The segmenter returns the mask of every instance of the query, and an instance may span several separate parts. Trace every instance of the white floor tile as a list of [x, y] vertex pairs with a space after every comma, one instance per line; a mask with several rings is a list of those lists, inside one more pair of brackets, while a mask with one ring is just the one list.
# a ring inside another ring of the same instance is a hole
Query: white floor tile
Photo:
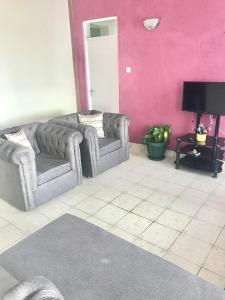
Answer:
[[50, 218], [49, 218], [46, 216], [37, 212], [38, 211], [33, 210], [33, 211], [21, 213], [14, 217], [11, 221], [15, 226], [16, 227], [26, 233], [31, 233], [37, 230], [50, 222]]
[[0, 217], [0, 228], [1, 228], [7, 225], [9, 223], [7, 221]]
[[222, 212], [225, 212], [225, 197], [218, 197], [214, 195], [210, 195], [205, 204], [205, 206], [215, 209], [216, 209]]
[[191, 185], [194, 181], [196, 177], [197, 176], [192, 174], [188, 174], [185, 172], [178, 172], [176, 173], [172, 176], [171, 177], [168, 181], [172, 183], [173, 183], [183, 186], [187, 186]]
[[132, 196], [128, 194], [121, 194], [121, 195], [116, 198], [116, 199], [112, 201], [112, 204], [121, 208], [129, 211], [133, 209], [135, 207], [141, 202], [142, 202], [142, 199], [138, 198], [134, 196]]
[[208, 193], [209, 193], [213, 192], [216, 188], [218, 184], [216, 180], [214, 178], [210, 178], [210, 182], [209, 180], [202, 179], [194, 180], [196, 181], [192, 182], [191, 187], [198, 190]]
[[169, 227], [178, 231], [182, 231], [190, 221], [192, 217], [167, 209], [157, 218], [156, 222]]
[[154, 220], [165, 210], [165, 208], [151, 203], [147, 201], [143, 201], [137, 206], [133, 209], [133, 213], [137, 214], [138, 215], [146, 218], [153, 221]]
[[25, 233], [24, 233], [13, 225], [11, 224], [8, 225], [0, 229], [0, 251], [6, 250], [8, 248], [26, 236]]
[[207, 257], [211, 249], [211, 245], [207, 243], [194, 238], [189, 236], [185, 234], [181, 234], [178, 238], [172, 246], [171, 245], [170, 252], [171, 252], [176, 255], [181, 257], [191, 262], [200, 266], [201, 266]]
[[157, 246], [145, 241], [146, 240], [141, 239], [137, 239], [134, 243], [134, 244], [143, 249], [147, 251], [152, 253], [153, 254], [162, 257], [165, 252], [165, 250], [159, 247], [157, 247]]
[[185, 187], [180, 185], [168, 182], [166, 182], [163, 186], [159, 188], [160, 191], [166, 193], [176, 196], [178, 196], [182, 194], [185, 188]]
[[88, 197], [86, 194], [76, 191], [76, 189], [73, 190], [68, 192], [64, 194], [57, 198], [57, 200], [61, 201], [67, 205], [69, 206], [73, 206], [77, 204], [83, 200], [84, 199]]
[[152, 202], [150, 203], [156, 204], [163, 207], [167, 207], [177, 199], [177, 197], [169, 194], [167, 193], [162, 192], [158, 191], [154, 191], [146, 200], [147, 201]]
[[10, 222], [14, 217], [15, 216], [21, 213], [22, 212], [18, 209], [14, 207], [5, 201], [1, 199], [0, 200], [0, 216], [4, 219]]
[[110, 187], [111, 187], [117, 190], [122, 192], [126, 192], [127, 191], [133, 187], [133, 184], [130, 182], [126, 180], [118, 179], [113, 179], [110, 185]]
[[111, 187], [106, 187], [102, 189], [93, 195], [95, 196], [95, 197], [102, 200], [106, 202], [110, 202], [111, 201], [120, 195], [122, 192], [119, 191], [114, 189]]
[[207, 223], [207, 222], [196, 219], [192, 219], [185, 229], [185, 233], [193, 237], [206, 242], [212, 244], [215, 242], [219, 235], [222, 229], [222, 228], [212, 224]]
[[203, 205], [194, 199], [195, 198], [186, 199], [178, 197], [169, 207], [169, 208], [173, 210], [190, 216], [194, 216], [200, 208]]
[[192, 199], [196, 201], [194, 202], [198, 202], [202, 204], [206, 201], [209, 196], [209, 193], [204, 192], [199, 190], [188, 187], [187, 187], [180, 196], [183, 199], [188, 200], [188, 201]]
[[110, 173], [106, 172], [105, 172], [101, 174], [100, 174], [93, 179], [94, 182], [95, 180], [95, 182], [100, 184], [104, 186], [107, 186], [111, 184], [112, 182], [112, 175]]
[[85, 220], [89, 217], [90, 217], [90, 215], [74, 207], [70, 208], [67, 212], [67, 213], [75, 216]]
[[204, 206], [197, 212], [196, 217], [196, 218], [218, 226], [222, 226], [221, 227], [225, 225], [225, 212], [221, 212], [215, 209]]
[[217, 196], [225, 197], [225, 189], [224, 184], [219, 185], [214, 191], [214, 194]]
[[222, 276], [225, 277], [225, 250], [224, 250], [214, 247], [210, 253], [204, 264], [204, 267], [209, 270], [216, 273], [217, 274]]
[[114, 226], [112, 227], [107, 231], [125, 240], [131, 242], [135, 242], [133, 241], [137, 238], [135, 236], [117, 227]]
[[97, 182], [93, 179], [88, 179], [80, 185], [76, 187], [77, 191], [85, 194], [90, 195], [88, 196], [92, 195], [97, 192], [103, 188], [104, 188], [104, 185], [98, 182]]
[[151, 223], [152, 222], [142, 217], [136, 215], [132, 213], [129, 213], [119, 221], [116, 225], [118, 227], [123, 230], [136, 236], [142, 233]]
[[225, 230], [224, 228], [220, 235], [216, 243], [216, 247], [218, 247], [224, 250], [225, 250]]
[[166, 250], [172, 245], [177, 238], [180, 233], [179, 232], [162, 225], [161, 224], [153, 223], [148, 228], [140, 237], [146, 241], [151, 243], [157, 246]]
[[198, 276], [203, 279], [223, 289], [225, 288], [225, 277], [223, 277], [204, 268], [202, 268], [199, 273]]
[[197, 275], [198, 272], [200, 268], [201, 267], [197, 265], [192, 263], [191, 262], [186, 260], [181, 257], [178, 256], [174, 254], [169, 251], [167, 251], [163, 256], [164, 259], [172, 263], [189, 272], [195, 274], [193, 275]]
[[93, 214], [106, 205], [106, 202], [103, 201], [92, 196], [86, 198], [76, 205], [76, 209], [77, 208], [82, 211], [89, 214]]
[[87, 218], [86, 220], [91, 223], [101, 228], [106, 230], [110, 228], [111, 226], [111, 225], [101, 220], [96, 218], [97, 217], [90, 216], [92, 217]]
[[113, 225], [114, 224], [127, 214], [127, 211], [124, 210], [120, 208], [110, 204], [107, 205], [98, 211], [94, 216], [108, 223]]
[[154, 189], [158, 189], [164, 185], [165, 183], [165, 181], [158, 178], [155, 178], [151, 176], [150, 177], [146, 177], [139, 183], [142, 184], [144, 186]]
[[60, 201], [54, 200], [48, 202], [47, 203], [42, 205], [35, 209], [35, 211], [46, 216], [51, 219], [54, 219], [66, 213], [66, 212], [69, 208], [69, 206], [65, 204]]
[[131, 187], [128, 191], [128, 195], [129, 194], [136, 197], [143, 199], [145, 199], [150, 195], [152, 194], [154, 190], [152, 189], [139, 184], [134, 185], [132, 188]]

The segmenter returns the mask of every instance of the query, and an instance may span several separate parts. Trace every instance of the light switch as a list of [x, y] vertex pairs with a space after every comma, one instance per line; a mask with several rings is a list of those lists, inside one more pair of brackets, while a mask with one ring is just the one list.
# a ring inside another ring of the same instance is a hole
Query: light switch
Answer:
[[127, 66], [129, 67], [126, 67], [126, 73], [131, 73], [131, 67]]

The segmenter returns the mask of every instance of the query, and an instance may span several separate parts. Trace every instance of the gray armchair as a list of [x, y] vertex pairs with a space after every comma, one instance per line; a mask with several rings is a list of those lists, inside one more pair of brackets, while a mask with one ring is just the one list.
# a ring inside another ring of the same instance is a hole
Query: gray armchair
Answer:
[[[18, 208], [26, 211], [38, 206], [57, 196], [81, 183], [82, 179], [82, 174], [79, 145], [82, 140], [82, 135], [77, 131], [51, 124], [31, 123], [17, 127], [1, 130], [0, 131], [0, 197], [6, 200], [10, 203]], [[4, 134], [15, 132], [22, 128], [23, 129], [35, 153], [35, 158], [31, 149], [10, 141], [4, 139]]]
[[63, 296], [54, 284], [48, 279], [42, 276], [36, 276], [29, 279], [23, 280], [18, 282], [18, 280], [10, 273], [6, 270], [0, 266], [0, 299], [3, 300], [45, 300], [49, 299], [54, 300], [64, 300]]
[[[103, 126], [105, 137], [103, 138], [98, 138], [96, 129], [94, 127], [85, 125], [79, 124], [78, 115], [77, 113], [56, 117], [48, 122], [58, 125], [67, 127], [72, 128], [79, 131], [83, 135], [83, 140], [80, 146], [81, 150], [81, 155], [83, 175], [89, 177], [93, 177], [102, 172], [128, 159], [129, 159], [129, 145], [128, 128], [130, 120], [126, 115], [111, 113], [103, 113]], [[86, 113], [91, 114], [96, 113], [99, 111], [89, 111]]]

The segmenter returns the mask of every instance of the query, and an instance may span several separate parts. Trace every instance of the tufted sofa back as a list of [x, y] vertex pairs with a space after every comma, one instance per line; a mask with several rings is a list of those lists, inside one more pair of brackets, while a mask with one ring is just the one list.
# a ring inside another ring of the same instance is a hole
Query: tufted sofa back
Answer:
[[73, 123], [78, 124], [79, 122], [78, 118], [78, 114], [77, 113], [73, 113], [71, 114], [65, 115], [54, 118], [53, 120], [57, 122], [60, 121], [62, 121], [68, 123]]
[[[59, 126], [54, 125], [47, 123], [49, 124], [42, 124], [38, 127], [36, 135], [37, 141], [40, 151], [49, 154], [53, 155], [61, 159], [65, 160], [69, 160], [70, 155], [73, 150], [73, 146], [71, 149], [71, 144], [67, 142], [70, 138], [73, 141], [74, 137], [77, 136], [79, 144], [82, 140], [82, 135], [78, 132], [74, 132], [74, 130]], [[72, 141], [72, 146], [74, 145], [74, 141], [73, 143]]]
[[36, 136], [36, 132], [38, 127], [41, 123], [36, 122], [34, 123], [30, 123], [22, 125], [16, 126], [17, 127], [8, 128], [1, 130], [0, 131], [0, 136], [4, 135], [5, 134], [14, 133], [22, 129], [23, 129], [33, 149], [36, 154], [40, 153], [40, 150], [37, 143]]
[[100, 111], [94, 110], [89, 110], [85, 112], [81, 112], [69, 114], [61, 116], [56, 117], [48, 122], [58, 124], [62, 126], [67, 126], [69, 124], [79, 124], [79, 121], [78, 114], [95, 114], [100, 113]]

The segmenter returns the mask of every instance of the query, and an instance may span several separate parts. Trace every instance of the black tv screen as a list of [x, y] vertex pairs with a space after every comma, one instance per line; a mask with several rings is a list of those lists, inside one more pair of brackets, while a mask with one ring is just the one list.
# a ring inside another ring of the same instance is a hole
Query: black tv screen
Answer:
[[184, 82], [183, 91], [183, 102], [182, 109], [185, 111], [204, 113], [217, 115], [217, 114], [221, 115], [225, 115], [225, 82]]

